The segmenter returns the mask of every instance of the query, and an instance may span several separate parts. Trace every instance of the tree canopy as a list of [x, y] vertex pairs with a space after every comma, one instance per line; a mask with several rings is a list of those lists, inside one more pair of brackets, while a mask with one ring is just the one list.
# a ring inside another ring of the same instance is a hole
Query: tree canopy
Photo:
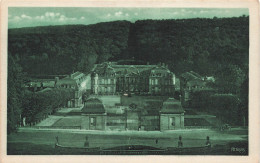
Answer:
[[95, 63], [101, 63], [105, 61], [115, 61], [127, 59], [133, 59], [146, 62], [153, 64], [160, 62], [168, 64], [171, 71], [178, 75], [184, 72], [192, 70], [202, 75], [213, 75], [220, 69], [219, 65], [233, 65], [245, 72], [248, 70], [249, 39], [249, 17], [239, 17], [237, 18], [223, 18], [209, 19], [204, 18], [171, 20], [140, 20], [133, 23], [126, 21], [121, 21], [101, 23], [90, 25], [71, 25], [40, 27], [35, 27], [15, 29], [9, 29], [8, 34], [8, 48], [11, 54], [20, 58], [20, 64], [25, 72], [32, 74], [60, 74], [67, 74], [77, 70], [85, 72], [89, 72]]

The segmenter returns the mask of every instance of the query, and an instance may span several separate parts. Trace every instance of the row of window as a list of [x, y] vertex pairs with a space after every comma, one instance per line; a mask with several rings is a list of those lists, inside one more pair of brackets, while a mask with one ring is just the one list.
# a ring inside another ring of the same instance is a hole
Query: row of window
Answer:
[[135, 88], [131, 88], [127, 87], [125, 88], [116, 88], [116, 89], [118, 92], [123, 91], [127, 91], [125, 92], [131, 91], [129, 92], [140, 91], [147, 91], [148, 93], [148, 88], [139, 88], [141, 89]]
[[[165, 80], [163, 81], [164, 80], [160, 81], [160, 84], [169, 85], [173, 84], [172, 83], [172, 81], [170, 80]], [[156, 79], [150, 79], [150, 85], [158, 85], [159, 82], [158, 81], [160, 80]]]
[[196, 86], [198, 85], [194, 86], [187, 87], [188, 90], [197, 89], [203, 89], [205, 87], [201, 86]]
[[96, 79], [92, 80], [92, 83], [96, 84], [94, 85], [101, 84], [115, 84], [114, 81], [114, 79], [103, 79], [95, 80]]
[[74, 90], [75, 86], [74, 85], [70, 85], [64, 84], [60, 86], [63, 88], [73, 88]]
[[114, 79], [100, 79], [99, 82], [99, 84], [114, 84]]
[[98, 92], [107, 93], [109, 93], [112, 92], [110, 93], [115, 92], [115, 88], [113, 87], [99, 87], [98, 90]]
[[[118, 83], [122, 83], [122, 81], [126, 82], [127, 83], [134, 83], [142, 81], [141, 82], [141, 83], [148, 82], [148, 78], [147, 80], [138, 80], [134, 78], [126, 78], [126, 80], [124, 80], [121, 78], [119, 78], [118, 81]], [[115, 80], [113, 79], [99, 79], [101, 80], [96, 81], [98, 80], [92, 80], [92, 83], [99, 84], [115, 84]], [[158, 85], [159, 81], [159, 79], [150, 79], [150, 84], [153, 85]], [[169, 85], [173, 84], [172, 83], [172, 81], [170, 80], [163, 80], [159, 82], [162, 84]]]

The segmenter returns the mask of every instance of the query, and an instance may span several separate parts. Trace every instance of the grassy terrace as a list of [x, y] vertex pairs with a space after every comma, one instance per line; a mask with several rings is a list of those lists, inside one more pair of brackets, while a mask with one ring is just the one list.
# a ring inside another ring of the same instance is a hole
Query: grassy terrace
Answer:
[[153, 107], [158, 107], [159, 106], [158, 104], [163, 101], [167, 99], [169, 97], [165, 96], [134, 96], [130, 97], [122, 96], [121, 99], [122, 105], [127, 105], [127, 106], [131, 104], [132, 103], [134, 103], [141, 107], [145, 106], [147, 102], [147, 104], [152, 101], [152, 104], [156, 104], [157, 102], [157, 106], [156, 105]]
[[66, 126], [80, 126], [81, 124], [81, 117], [73, 116], [69, 117], [66, 117], [62, 118], [55, 122], [52, 126], [61, 126], [59, 127]]
[[[183, 136], [183, 143], [184, 147], [196, 147], [204, 145], [206, 136], [210, 136], [210, 138], [212, 145], [223, 145], [232, 142], [241, 142], [239, 141], [247, 142], [247, 129], [238, 129], [230, 131], [222, 132], [211, 130], [190, 130], [172, 131], [166, 132], [152, 131], [148, 132], [144, 131], [111, 132], [95, 131], [69, 130], [37, 130], [25, 129], [18, 132], [19, 133], [12, 134], [8, 136], [8, 146], [7, 148], [8, 154], [13, 154], [17, 155], [22, 154], [38, 154], [42, 155], [47, 154], [84, 154], [84, 150], [80, 153], [76, 153], [73, 151], [60, 153], [60, 151], [54, 149], [55, 140], [55, 136], [59, 136], [59, 142], [61, 145], [75, 147], [84, 147], [85, 137], [88, 136], [89, 142], [90, 147], [96, 147], [107, 148], [125, 145], [145, 145], [164, 148], [169, 147], [177, 147], [177, 144], [179, 135]], [[154, 142], [157, 137], [159, 141], [158, 144]]]

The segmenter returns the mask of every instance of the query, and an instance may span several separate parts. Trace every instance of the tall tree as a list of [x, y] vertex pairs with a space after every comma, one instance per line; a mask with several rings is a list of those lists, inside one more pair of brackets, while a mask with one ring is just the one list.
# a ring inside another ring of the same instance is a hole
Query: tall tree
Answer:
[[16, 131], [17, 127], [20, 125], [21, 121], [21, 116], [22, 108], [21, 110], [23, 93], [22, 85], [23, 81], [22, 80], [22, 70], [21, 66], [16, 62], [18, 62], [16, 58], [12, 57], [12, 56], [9, 52], [8, 59], [8, 71], [7, 90], [7, 133], [9, 134], [12, 132]]
[[79, 62], [77, 66], [77, 69], [82, 72], [88, 73], [93, 67], [94, 63], [95, 64], [97, 60], [97, 55], [95, 49], [90, 46], [89, 46], [82, 44], [79, 47], [79, 51], [81, 54], [81, 58], [80, 56]]
[[215, 73], [216, 79], [216, 84], [218, 88], [221, 93], [231, 93], [236, 94], [240, 93], [240, 88], [242, 83], [244, 82], [246, 75], [238, 66], [234, 65], [223, 65], [218, 68]]

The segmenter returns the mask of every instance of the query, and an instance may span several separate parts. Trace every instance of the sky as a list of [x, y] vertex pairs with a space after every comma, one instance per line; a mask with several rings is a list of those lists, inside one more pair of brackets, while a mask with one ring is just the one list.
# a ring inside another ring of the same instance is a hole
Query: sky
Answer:
[[156, 20], [165, 19], [180, 19], [197, 18], [230, 17], [238, 17], [244, 15], [249, 15], [249, 10], [246, 8], [105, 8], [69, 7], [8, 7], [8, 28], [19, 28], [23, 27], [44, 26], [54, 25], [77, 24], [82, 24], [86, 25], [91, 24], [95, 24], [101, 22], [106, 22], [120, 20], [127, 20], [133, 22], [137, 20], [152, 19]]

